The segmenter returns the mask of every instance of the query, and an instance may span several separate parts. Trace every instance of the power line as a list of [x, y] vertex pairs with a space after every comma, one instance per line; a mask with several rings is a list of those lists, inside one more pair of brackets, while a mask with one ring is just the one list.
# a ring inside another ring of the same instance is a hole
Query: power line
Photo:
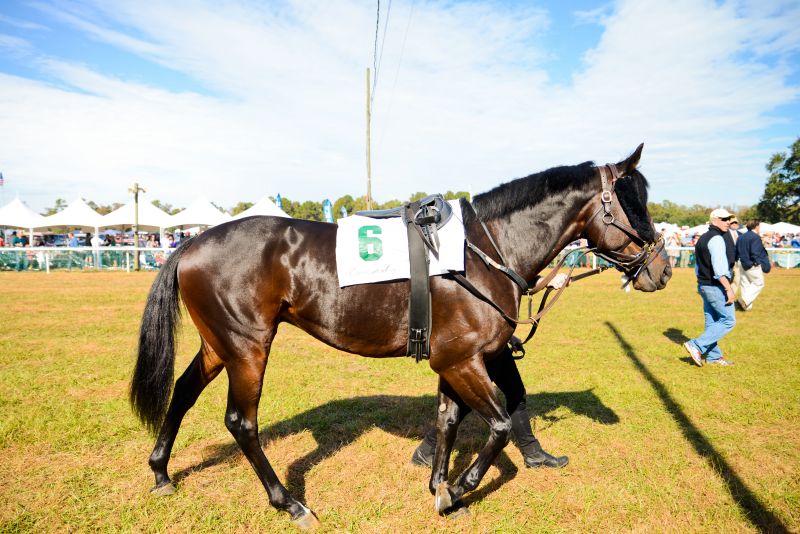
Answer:
[[384, 25], [383, 35], [381, 41], [380, 51], [378, 54], [378, 39], [380, 24], [380, 0], [377, 1], [376, 28], [373, 55], [373, 67], [374, 75], [372, 87], [371, 98], [374, 102], [374, 97], [376, 90], [382, 59], [383, 52], [385, 48], [385, 42], [391, 11], [391, 0], [389, 0], [387, 7], [386, 18]]

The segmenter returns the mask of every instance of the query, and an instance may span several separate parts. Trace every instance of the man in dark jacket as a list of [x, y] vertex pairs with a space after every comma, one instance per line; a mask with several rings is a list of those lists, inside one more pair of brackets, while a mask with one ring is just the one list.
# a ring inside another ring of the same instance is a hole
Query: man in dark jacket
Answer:
[[707, 364], [732, 365], [730, 361], [724, 358], [717, 342], [733, 329], [736, 321], [733, 302], [735, 298], [731, 284], [732, 272], [735, 261], [735, 247], [729, 231], [730, 220], [735, 216], [722, 207], [711, 211], [709, 230], [701, 236], [695, 246], [696, 272], [698, 283], [698, 292], [702, 298], [705, 320], [705, 329], [701, 335], [684, 343], [684, 347], [698, 366], [703, 366], [703, 355]]
[[737, 302], [741, 310], [750, 311], [755, 300], [764, 287], [764, 273], [770, 272], [771, 268], [769, 257], [761, 241], [759, 234], [760, 220], [749, 220], [746, 225], [748, 231], [741, 235], [737, 242], [736, 247], [737, 256], [741, 264], [741, 295]]

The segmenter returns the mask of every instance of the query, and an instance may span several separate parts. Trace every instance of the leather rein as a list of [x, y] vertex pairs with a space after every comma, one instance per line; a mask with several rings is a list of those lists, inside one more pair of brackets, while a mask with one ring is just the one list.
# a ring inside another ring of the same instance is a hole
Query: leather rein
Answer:
[[[547, 300], [554, 288], [548, 286], [536, 314], [532, 316], [532, 296], [546, 287], [565, 263], [568, 257], [576, 253], [581, 257], [591, 252], [605, 260], [624, 273], [626, 278], [622, 288], [633, 282], [664, 248], [665, 244], [662, 234], [656, 234], [656, 240], [649, 242], [644, 241], [632, 227], [616, 219], [611, 211], [614, 187], [621, 175], [614, 164], [607, 164], [598, 168], [601, 178], [601, 206], [588, 221], [586, 227], [602, 213], [601, 220], [606, 227], [597, 247], [581, 247], [568, 252], [547, 276], [538, 278], [532, 287], [517, 273], [507, 266], [507, 262], [502, 254], [483, 221], [478, 219], [485, 233], [501, 261], [499, 264], [467, 239], [466, 244], [484, 263], [499, 270], [508, 276], [528, 297], [528, 317], [524, 319], [511, 317], [496, 303], [482, 292], [457, 271], [449, 271], [455, 280], [481, 301], [485, 302], [497, 310], [505, 320], [512, 324], [531, 324], [531, 330], [522, 344], [527, 343], [534, 335], [541, 319], [554, 305], [568, 285], [573, 282], [602, 272], [609, 268], [602, 266], [575, 276], [571, 276], [578, 262], [574, 262], [567, 275], [567, 279], [558, 290], [548, 305]], [[627, 235], [628, 240], [619, 248], [623, 250], [632, 242], [641, 248], [637, 254], [625, 254], [616, 251], [598, 252], [598, 248], [605, 240], [606, 233], [612, 225]], [[513, 356], [517, 359], [524, 357], [524, 349], [519, 345], [514, 350], [521, 350], [522, 356]]]

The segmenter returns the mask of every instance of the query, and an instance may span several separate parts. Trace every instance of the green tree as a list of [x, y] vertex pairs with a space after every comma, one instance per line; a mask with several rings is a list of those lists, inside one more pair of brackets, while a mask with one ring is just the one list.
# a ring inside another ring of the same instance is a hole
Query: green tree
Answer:
[[779, 152], [773, 155], [765, 168], [770, 174], [767, 181], [764, 192], [757, 206], [757, 213], [761, 219], [772, 222], [788, 222], [794, 224], [800, 224], [800, 137], [790, 147], [790, 153]]
[[324, 213], [321, 203], [308, 200], [300, 204], [296, 210], [294, 215], [296, 218], [315, 221], [324, 221]]
[[414, 202], [420, 200], [425, 197], [429, 195], [428, 194], [424, 192], [416, 192], [409, 197], [409, 202]]
[[236, 215], [240, 213], [245, 211], [255, 204], [251, 202], [243, 202], [239, 201], [236, 205], [232, 207], [230, 211], [231, 215]]
[[40, 214], [44, 216], [49, 216], [61, 211], [67, 207], [67, 202], [61, 198], [57, 198], [53, 207], [46, 208], [44, 212]]
[[344, 207], [348, 215], [352, 215], [355, 202], [352, 196], [348, 194], [341, 197], [336, 200], [333, 204], [333, 209], [334, 221], [342, 218], [341, 208]]
[[443, 195], [446, 200], [454, 200], [460, 198], [466, 198], [467, 200], [471, 200], [471, 197], [469, 193], [465, 191], [458, 191], [454, 192], [449, 190]]
[[174, 208], [171, 204], [167, 203], [163, 203], [158, 200], [154, 200], [150, 203], [159, 209], [160, 209], [170, 215], [174, 215], [182, 210], [182, 208]]

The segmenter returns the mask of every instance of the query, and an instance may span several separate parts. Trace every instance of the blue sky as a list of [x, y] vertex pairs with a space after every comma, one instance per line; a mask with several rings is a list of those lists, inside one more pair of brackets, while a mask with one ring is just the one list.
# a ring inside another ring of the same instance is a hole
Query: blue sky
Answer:
[[[763, 190], [766, 160], [800, 136], [800, 5], [794, 1], [444, 2], [383, 0], [379, 41], [384, 44], [373, 108], [373, 196], [380, 200], [404, 198], [416, 191], [485, 190], [501, 182], [561, 164], [618, 161], [644, 141], [642, 169], [651, 184], [651, 199], [693, 204], [739, 206], [755, 203]], [[185, 207], [200, 195], [224, 206], [277, 194], [297, 200], [334, 198], [365, 193], [365, 69], [373, 64], [375, 1], [295, 2], [78, 1], [0, 2], [0, 170], [6, 179], [0, 202], [18, 196], [36, 210], [79, 196], [100, 203], [124, 202], [134, 180], [146, 186], [150, 197]]]

